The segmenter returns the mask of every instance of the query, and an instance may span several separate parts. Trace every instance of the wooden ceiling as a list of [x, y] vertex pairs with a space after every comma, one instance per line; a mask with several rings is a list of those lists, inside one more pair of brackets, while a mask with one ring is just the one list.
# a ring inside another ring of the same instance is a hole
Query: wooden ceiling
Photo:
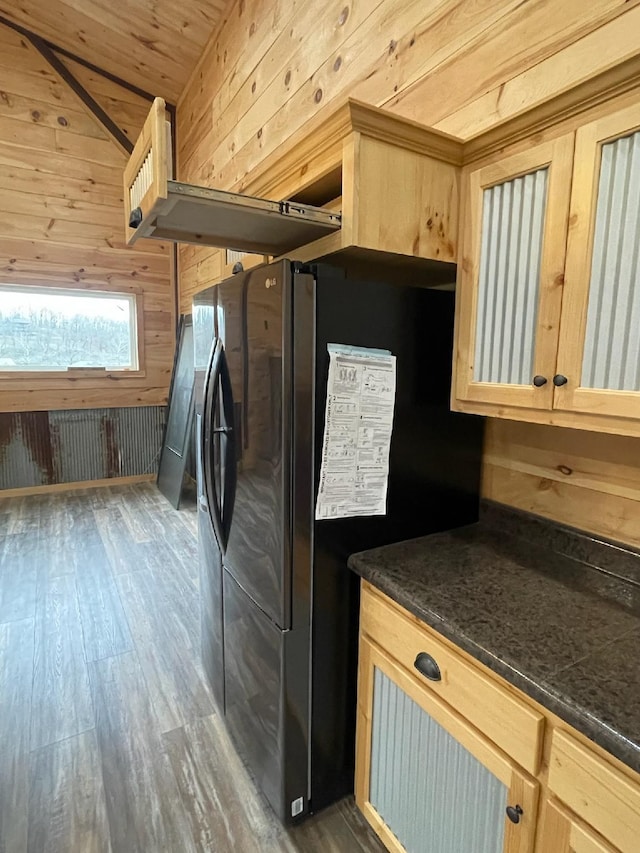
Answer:
[[227, 5], [227, 0], [88, 0], [0, 0], [0, 15], [33, 32], [44, 39], [153, 94], [162, 96], [172, 103], [176, 102], [209, 37]]

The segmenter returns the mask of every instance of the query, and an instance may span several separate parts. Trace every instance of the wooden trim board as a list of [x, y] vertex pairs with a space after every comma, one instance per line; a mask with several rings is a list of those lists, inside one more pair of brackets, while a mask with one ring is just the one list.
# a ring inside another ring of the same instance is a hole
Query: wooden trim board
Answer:
[[640, 438], [593, 432], [491, 418], [487, 423], [483, 459], [482, 496], [592, 533], [618, 541], [636, 548], [640, 548]]
[[53, 493], [61, 493], [79, 489], [89, 489], [113, 486], [122, 486], [154, 481], [156, 480], [156, 474], [143, 474], [123, 477], [109, 478], [97, 480], [54, 484], [45, 484], [29, 487], [0, 490], [0, 500], [26, 496]]
[[532, 137], [538, 136], [553, 126], [577, 117], [590, 110], [602, 106], [615, 97], [628, 93], [640, 86], [640, 54], [639, 54], [593, 78], [536, 106], [464, 142], [464, 164], [476, 162]]

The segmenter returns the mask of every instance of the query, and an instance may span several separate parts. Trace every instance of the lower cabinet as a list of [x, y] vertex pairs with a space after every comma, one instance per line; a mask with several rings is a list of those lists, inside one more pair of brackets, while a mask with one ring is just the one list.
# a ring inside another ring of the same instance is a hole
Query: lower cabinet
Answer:
[[355, 788], [357, 805], [391, 853], [638, 853], [640, 849], [640, 776], [605, 754], [583, 736], [490, 671], [365, 581], [362, 585]]
[[615, 849], [600, 838], [573, 815], [552, 801], [547, 799], [544, 804], [542, 816], [542, 828], [540, 842], [538, 847], [539, 853], [618, 853]]
[[362, 637], [360, 651], [356, 799], [359, 807], [389, 850], [416, 853], [533, 853], [539, 784], [521, 770], [500, 750], [374, 643]]
[[640, 849], [640, 785], [637, 779], [633, 780], [605, 761], [568, 732], [556, 730], [552, 735], [549, 765], [548, 782], [549, 791], [610, 843], [612, 848], [623, 853], [637, 853]]

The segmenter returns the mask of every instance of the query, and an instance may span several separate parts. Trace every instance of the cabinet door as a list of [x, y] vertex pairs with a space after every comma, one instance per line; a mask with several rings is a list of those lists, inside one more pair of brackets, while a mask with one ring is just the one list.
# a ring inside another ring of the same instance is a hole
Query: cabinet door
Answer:
[[458, 400], [550, 409], [553, 401], [552, 377], [555, 372], [562, 289], [574, 135], [569, 134], [498, 162], [465, 174], [463, 186], [464, 205], [463, 256], [458, 272], [458, 309], [456, 383], [456, 396]]
[[572, 814], [552, 801], [548, 799], [544, 805], [540, 843], [538, 847], [539, 853], [618, 853], [615, 849], [604, 841]]
[[577, 131], [564, 295], [557, 369], [559, 374], [568, 381], [555, 389], [554, 408], [640, 419], [640, 106], [634, 106], [586, 125]]
[[356, 803], [389, 850], [414, 853], [458, 853], [471, 850], [475, 853], [532, 853], [534, 840], [538, 786], [451, 708], [428, 691], [421, 683], [374, 644], [361, 638], [359, 674], [358, 719], [356, 761]]

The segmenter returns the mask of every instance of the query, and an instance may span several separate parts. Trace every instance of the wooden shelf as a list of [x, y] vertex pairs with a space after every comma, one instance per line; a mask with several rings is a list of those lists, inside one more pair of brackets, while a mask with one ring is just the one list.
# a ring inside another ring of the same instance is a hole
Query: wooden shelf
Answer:
[[341, 223], [341, 214], [298, 204], [272, 201], [173, 181], [167, 181], [167, 198], [160, 204], [154, 205], [154, 213], [135, 228], [132, 242], [140, 237], [220, 247], [232, 247], [248, 252], [273, 255], [286, 252], [339, 230]]

